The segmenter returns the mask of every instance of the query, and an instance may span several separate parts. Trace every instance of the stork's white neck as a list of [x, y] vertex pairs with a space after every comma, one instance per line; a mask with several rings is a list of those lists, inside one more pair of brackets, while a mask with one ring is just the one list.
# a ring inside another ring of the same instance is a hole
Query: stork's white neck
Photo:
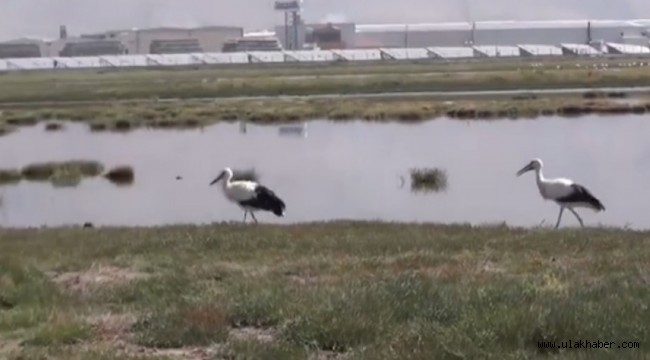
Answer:
[[542, 168], [535, 170], [536, 174], [536, 181], [538, 188], [539, 191], [541, 195], [544, 199], [548, 199], [548, 195], [546, 191], [546, 184], [547, 186], [546, 180], [542, 172]]
[[538, 183], [544, 182], [546, 180], [544, 176], [541, 168], [535, 170], [536, 174], [536, 178]]
[[231, 185], [232, 173], [227, 172], [224, 177], [222, 184], [223, 189], [226, 190]]

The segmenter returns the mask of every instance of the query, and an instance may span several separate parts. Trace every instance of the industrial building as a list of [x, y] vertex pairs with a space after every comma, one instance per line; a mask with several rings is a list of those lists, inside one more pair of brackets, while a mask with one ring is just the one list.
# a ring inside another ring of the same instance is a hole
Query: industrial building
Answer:
[[[299, 23], [301, 24], [286, 26], [282, 25], [275, 28], [275, 34], [285, 49], [337, 49], [356, 48], [356, 43], [357, 32], [355, 23], [337, 23], [311, 24]], [[293, 44], [289, 45], [287, 36], [291, 37], [293, 28], [297, 37]]]
[[[356, 49], [419, 49], [419, 53], [445, 58], [447, 53], [480, 54], [500, 56], [511, 54], [526, 56], [543, 50], [554, 56], [558, 51], [565, 54], [625, 53], [628, 49], [621, 50], [620, 46], [639, 46], [646, 49], [650, 43], [650, 20], [573, 20], [551, 21], [491, 21], [419, 24], [304, 23], [300, 15], [300, 0], [277, 0], [275, 9], [284, 14], [284, 24], [278, 26], [272, 31], [245, 33], [243, 27], [213, 26], [189, 28], [161, 27], [157, 28], [121, 30], [75, 36], [68, 36], [65, 26], [60, 27], [58, 40], [20, 39], [0, 44], [0, 58], [70, 57], [162, 54], [177, 54], [299, 51], [306, 50], [318, 51]], [[313, 53], [310, 58], [320, 58], [323, 53]], [[391, 56], [384, 51], [382, 56]]]
[[10, 42], [0, 43], [0, 58], [20, 58], [41, 57], [45, 51], [44, 52], [45, 43], [44, 41], [29, 39], [18, 39]]
[[96, 41], [105, 40], [117, 40], [121, 42], [129, 54], [143, 54], [152, 53], [156, 54], [171, 53], [212, 52], [220, 52], [226, 42], [232, 39], [242, 37], [244, 32], [242, 27], [218, 26], [208, 26], [210, 27], [187, 28], [181, 28], [165, 27], [146, 29], [135, 29], [109, 32], [91, 35], [82, 35], [82, 38], [93, 39]]
[[641, 45], [648, 45], [650, 38], [650, 20], [611, 21], [607, 20], [572, 20], [568, 21], [488, 21], [468, 23], [407, 24], [387, 25], [356, 25], [356, 48], [397, 47], [405, 48], [414, 47], [430, 47], [434, 46], [449, 47], [475, 45], [490, 45], [515, 46], [523, 44], [556, 45], [562, 43], [577, 43], [588, 44], [600, 42], [611, 42]]
[[67, 42], [59, 53], [59, 56], [66, 57], [93, 56], [108, 55], [115, 55], [128, 54], [127, 50], [120, 41], [114, 40], [93, 40], [89, 41]]
[[68, 36], [66, 29], [63, 25], [60, 29], [59, 38], [55, 40], [15, 40], [10, 42], [0, 43], [0, 58], [7, 57], [17, 58], [55, 56], [69, 57], [74, 56], [89, 56], [135, 54], [171, 54], [201, 52], [220, 52], [225, 44], [231, 40], [243, 37], [244, 32], [242, 27], [215, 26], [192, 28], [176, 28], [166, 27], [146, 29], [137, 29], [110, 31], [94, 34], [85, 34], [78, 36]]

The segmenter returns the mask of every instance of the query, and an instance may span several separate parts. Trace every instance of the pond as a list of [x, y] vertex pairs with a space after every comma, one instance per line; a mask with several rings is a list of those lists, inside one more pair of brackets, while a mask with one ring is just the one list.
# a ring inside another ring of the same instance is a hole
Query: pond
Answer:
[[[517, 178], [514, 173], [534, 157], [543, 158], [545, 165], [545, 175], [569, 177], [589, 188], [606, 205], [607, 211], [597, 214], [590, 210], [578, 210], [586, 224], [648, 228], [650, 224], [650, 196], [646, 188], [650, 180], [650, 117], [646, 116], [588, 116], [570, 119], [553, 117], [534, 120], [464, 121], [440, 119], [417, 124], [312, 121], [307, 124], [306, 136], [276, 127], [247, 125], [244, 131], [238, 123], [222, 123], [201, 129], [179, 131], [142, 129], [126, 133], [91, 133], [86, 126], [70, 124], [61, 132], [46, 132], [42, 124], [0, 137], [0, 168], [19, 168], [33, 162], [72, 160], [80, 158], [100, 161], [108, 167], [124, 164], [134, 167], [136, 180], [132, 186], [118, 188], [101, 177], [85, 180], [76, 188], [54, 188], [51, 184], [26, 182], [0, 188], [0, 227], [79, 225], [89, 221], [97, 225], [143, 226], [185, 223], [199, 224], [220, 221], [242, 221], [243, 211], [224, 199], [219, 186], [207, 186], [225, 166], [239, 169], [256, 168], [262, 182], [284, 199], [287, 205], [287, 216], [280, 219], [269, 213], [256, 215], [260, 222], [288, 223], [342, 219], [485, 224], [503, 222], [516, 226], [554, 225], [558, 209], [555, 204], [539, 197], [532, 172]], [[410, 192], [409, 169], [413, 167], [438, 167], [448, 171], [448, 188], [444, 192], [421, 194]], [[577, 226], [577, 220], [569, 213], [565, 213], [562, 226]]]

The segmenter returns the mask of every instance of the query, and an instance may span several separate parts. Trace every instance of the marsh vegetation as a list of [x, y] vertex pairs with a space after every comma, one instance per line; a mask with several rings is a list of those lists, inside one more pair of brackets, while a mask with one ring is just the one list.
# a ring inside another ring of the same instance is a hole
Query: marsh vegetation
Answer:
[[[148, 101], [112, 104], [99, 104], [84, 106], [60, 105], [54, 110], [47, 108], [26, 108], [22, 105], [10, 106], [0, 117], [0, 128], [9, 133], [19, 126], [31, 126], [40, 121], [56, 118], [58, 122], [70, 121], [86, 123], [93, 132], [111, 131], [126, 132], [141, 128], [182, 130], [199, 128], [219, 122], [245, 121], [252, 124], [271, 125], [301, 122], [312, 119], [327, 119], [335, 121], [346, 121], [358, 119], [370, 121], [414, 123], [443, 117], [465, 120], [530, 119], [542, 116], [560, 116], [571, 117], [593, 114], [643, 114], [650, 111], [650, 98], [643, 95], [631, 97], [624, 103], [619, 99], [608, 97], [587, 98], [581, 95], [549, 96], [528, 96], [444, 100], [424, 96], [418, 97], [399, 98], [331, 99], [311, 99], [301, 100], [291, 99], [237, 100], [217, 102], [203, 101], [160, 103]], [[34, 121], [15, 121], [16, 118], [30, 118]]]
[[410, 168], [411, 190], [415, 192], [435, 192], [446, 191], [448, 184], [448, 176], [446, 170], [438, 168]]
[[121, 165], [113, 168], [108, 171], [104, 176], [108, 180], [117, 185], [131, 185], [134, 181], [135, 175], [134, 171], [132, 167], [127, 165]]
[[[38, 182], [49, 182], [56, 187], [73, 187], [79, 185], [83, 179], [98, 177], [104, 172], [105, 168], [103, 164], [97, 161], [91, 160], [70, 160], [68, 161], [42, 162], [29, 164], [19, 169], [0, 169], [0, 185], [9, 185], [16, 184], [23, 180]], [[127, 185], [133, 183], [134, 179], [134, 171], [132, 167], [125, 165], [113, 167], [103, 175], [106, 179], [117, 185]]]

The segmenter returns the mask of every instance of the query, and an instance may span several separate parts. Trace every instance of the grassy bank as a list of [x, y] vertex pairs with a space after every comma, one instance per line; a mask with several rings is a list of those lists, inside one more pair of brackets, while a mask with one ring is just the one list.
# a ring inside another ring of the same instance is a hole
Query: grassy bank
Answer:
[[102, 163], [92, 160], [68, 160], [70, 161], [33, 163], [25, 166], [20, 169], [0, 169], [0, 186], [13, 185], [23, 181], [48, 182], [57, 187], [73, 187], [79, 185], [83, 179], [96, 177], [102, 175], [110, 182], [119, 185], [129, 185], [133, 183], [134, 179], [134, 171], [132, 167], [125, 165], [115, 167], [110, 169], [104, 174], [105, 167]]
[[85, 123], [94, 131], [126, 131], [143, 127], [167, 129], [191, 129], [222, 121], [240, 120], [255, 124], [276, 124], [317, 119], [326, 119], [343, 121], [352, 120], [416, 122], [445, 116], [458, 119], [478, 119], [483, 120], [505, 118], [513, 119], [543, 116], [577, 116], [587, 114], [642, 114], [650, 111], [650, 98], [642, 96], [623, 102], [605, 95], [596, 97], [592, 94], [559, 97], [525, 97], [485, 99], [471, 99], [447, 101], [429, 97], [389, 98], [288, 100], [279, 99], [257, 100], [238, 100], [214, 102], [206, 101], [184, 101], [164, 103], [149, 101], [122, 102], [114, 104], [100, 104], [89, 106], [59, 105], [39, 108], [35, 105], [6, 106], [0, 117], [0, 135], [9, 133], [19, 126], [30, 126], [39, 122], [54, 119], [61, 121], [75, 121]]
[[298, 68], [292, 72], [286, 69], [279, 73], [274, 69], [250, 69], [240, 68], [230, 71], [214, 69], [166, 71], [160, 70], [96, 71], [56, 71], [28, 73], [9, 73], [0, 77], [0, 103], [15, 102], [101, 100], [128, 99], [225, 97], [324, 94], [341, 94], [416, 91], [527, 89], [647, 85], [650, 80], [650, 67], [593, 68], [588, 61], [577, 67], [580, 59], [558, 65], [552, 62], [541, 66], [532, 66], [533, 62], [489, 67], [476, 63], [470, 66], [435, 64], [370, 66], [366, 70], [361, 64], [354, 67], [326, 67]]
[[229, 225], [135, 229], [69, 229], [0, 230], [0, 357], [20, 359], [52, 358], [63, 359], [173, 358], [196, 359], [280, 359], [331, 358], [335, 359], [526, 358], [550, 353], [537, 347], [538, 341], [594, 340], [639, 342], [640, 349], [576, 349], [559, 351], [560, 358], [641, 358], [648, 355], [650, 338], [649, 233], [601, 229], [551, 231], [510, 229], [503, 227], [477, 227], [339, 222], [290, 226], [251, 226]]

